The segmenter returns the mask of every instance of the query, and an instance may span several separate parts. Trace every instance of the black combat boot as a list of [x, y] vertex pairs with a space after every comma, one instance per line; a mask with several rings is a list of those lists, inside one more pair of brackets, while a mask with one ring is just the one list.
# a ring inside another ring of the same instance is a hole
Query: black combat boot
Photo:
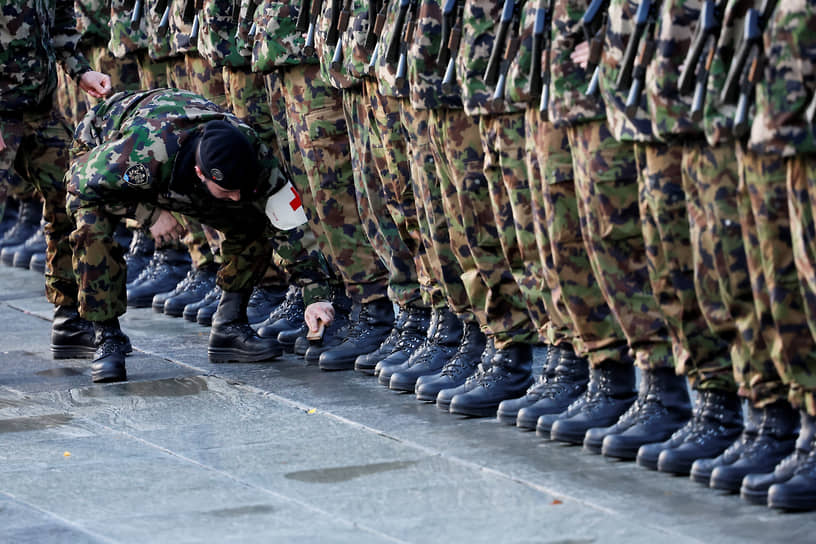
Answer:
[[645, 444], [665, 440], [689, 421], [692, 415], [686, 377], [677, 375], [673, 368], [645, 369], [641, 375], [638, 397], [633, 405], [610, 427], [590, 430], [585, 434], [584, 447], [589, 451], [624, 460], [634, 460], [640, 447]]
[[7, 196], [5, 203], [5, 209], [3, 210], [2, 221], [0, 221], [0, 239], [16, 224], [18, 216], [18, 203], [16, 199]]
[[304, 315], [305, 307], [301, 288], [292, 285], [287, 292], [286, 299], [272, 311], [267, 319], [258, 324], [257, 329], [259, 336], [266, 338], [277, 338], [282, 331], [288, 330], [299, 329], [304, 326]]
[[157, 311], [161, 311], [166, 315], [173, 317], [182, 317], [186, 306], [200, 301], [215, 288], [217, 265], [212, 265], [190, 271], [169, 295], [156, 295], [153, 300], [153, 308]]
[[130, 284], [138, 277], [151, 261], [155, 248], [154, 242], [147, 229], [138, 228], [133, 230], [133, 234], [128, 251], [125, 255], [125, 260], [127, 268], [126, 284]]
[[94, 324], [80, 317], [76, 306], [63, 306], [59, 305], [55, 307], [51, 331], [51, 351], [54, 359], [80, 358], [85, 359], [93, 358], [96, 351], [96, 345], [94, 335]]
[[633, 404], [637, 396], [634, 390], [635, 382], [634, 367], [630, 364], [606, 362], [590, 369], [589, 380], [586, 391], [562, 413], [557, 415], [542, 415], [537, 422], [536, 431], [539, 436], [549, 436], [552, 440], [582, 445], [587, 429], [608, 426], [616, 422], [625, 411]]
[[[463, 334], [457, 350], [443, 366], [438, 373], [419, 377], [415, 385], [417, 400], [436, 403], [439, 392], [443, 390], [451, 390], [464, 383], [468, 376], [474, 373], [483, 356], [487, 359], [492, 356], [492, 339], [488, 350], [486, 346], [487, 340], [479, 326], [474, 320], [470, 319], [463, 322]], [[448, 410], [450, 402], [449, 397], [438, 407]]]
[[168, 292], [174, 289], [190, 269], [190, 258], [188, 253], [173, 249], [157, 249], [150, 262], [134, 282], [127, 286], [127, 305], [138, 308], [151, 306], [153, 298], [156, 294]]
[[744, 423], [744, 429], [737, 439], [715, 458], [699, 459], [693, 462], [690, 472], [690, 479], [698, 483], [709, 486], [711, 475], [714, 469], [720, 466], [730, 464], [739, 459], [743, 451], [750, 446], [756, 438], [758, 431], [759, 424], [762, 418], [762, 410], [753, 406], [749, 402], [746, 414], [747, 416]]
[[537, 366], [536, 362], [541, 360], [541, 373], [527, 390], [523, 396], [502, 401], [499, 405], [497, 411], [497, 418], [499, 422], [509, 425], [515, 425], [519, 410], [532, 405], [540, 399], [542, 393], [555, 376], [555, 368], [558, 363], [560, 352], [558, 347], [547, 344], [540, 344], [532, 347], [533, 373]]
[[41, 201], [38, 197], [25, 200], [20, 200], [16, 223], [11, 228], [6, 231], [4, 235], [0, 240], [0, 249], [24, 244], [40, 227], [43, 205]]
[[449, 409], [450, 413], [476, 417], [495, 417], [498, 406], [503, 400], [519, 397], [533, 383], [532, 370], [532, 348], [530, 344], [512, 344], [502, 349], [496, 348], [488, 364], [479, 368], [476, 373], [467, 379], [465, 383], [453, 390]]
[[355, 361], [359, 355], [369, 353], [377, 349], [388, 334], [394, 322], [393, 304], [386, 297], [362, 304], [358, 314], [352, 313], [358, 316], [357, 322], [350, 325], [348, 331], [348, 335], [342, 343], [322, 353], [319, 359], [319, 367], [323, 370], [331, 371], [338, 370], [350, 370], [354, 368]]
[[794, 450], [798, 426], [798, 415], [787, 401], [780, 400], [764, 407], [756, 438], [744, 449], [739, 457], [732, 463], [716, 467], [712, 472], [709, 484], [712, 488], [733, 492], [739, 491], [744, 477], [748, 474], [758, 474], [772, 472], [777, 464]]
[[586, 358], [578, 357], [572, 349], [562, 345], [554, 358], [556, 363], [553, 377], [542, 390], [538, 400], [531, 405], [520, 409], [516, 418], [516, 426], [524, 430], [535, 430], [541, 416], [549, 414], [553, 415], [562, 413], [586, 391], [589, 375], [589, 364]]
[[246, 311], [251, 292], [228, 292], [224, 291], [217, 310], [213, 316], [208, 345], [208, 355], [210, 363], [237, 362], [253, 362], [269, 360], [280, 356], [284, 352], [275, 338], [263, 338], [257, 335], [247, 322]]
[[289, 286], [256, 286], [253, 290], [249, 303], [247, 311], [248, 320], [250, 324], [257, 324], [267, 319], [273, 310], [279, 306], [285, 300]]
[[46, 255], [43, 251], [43, 253], [35, 253], [31, 258], [29, 262], [29, 269], [44, 275], [46, 264]]
[[[30, 262], [32, 258], [35, 254], [40, 254], [45, 255], [46, 249], [46, 243], [44, 229], [40, 228], [20, 246], [15, 246], [16, 250], [14, 252], [11, 265], [16, 268], [29, 268]], [[12, 248], [5, 248], [1, 251], [5, 254], [5, 251]]]
[[395, 372], [391, 376], [388, 387], [393, 390], [410, 392], [414, 391], [416, 382], [419, 377], [437, 373], [456, 352], [462, 338], [462, 324], [455, 314], [446, 308], [435, 310], [440, 313], [436, 328], [432, 336], [426, 340], [425, 344], [418, 350]]
[[128, 338], [120, 329], [118, 318], [99, 322], [93, 322], [96, 349], [92, 363], [92, 381], [96, 383], [118, 382], [127, 380], [125, 361], [126, 351], [129, 344]]
[[435, 332], [439, 321], [439, 312], [434, 312], [432, 320], [430, 309], [408, 306], [403, 310], [407, 316], [399, 337], [391, 354], [379, 362], [375, 368], [375, 373], [381, 385], [389, 386], [391, 375], [405, 363], [415, 353], [425, 346], [428, 336]]
[[393, 353], [396, 344], [399, 338], [408, 316], [404, 310], [400, 308], [389, 333], [377, 349], [370, 353], [358, 356], [355, 362], [355, 370], [367, 374], [373, 375], [379, 362]]
[[[800, 423], [800, 430], [794, 451], [777, 464], [772, 472], [764, 474], [748, 474], [743, 478], [740, 493], [742, 498], [753, 504], [762, 505], [768, 505], [768, 492], [771, 485], [785, 483], [792, 478], [800, 466], [807, 460], [813, 449], [816, 438], [816, 417], [810, 416], [802, 409]], [[812, 484], [810, 489], [815, 489]]]
[[[315, 364], [319, 362], [320, 356], [323, 352], [328, 350], [341, 344], [348, 333], [349, 328], [352, 321], [352, 300], [344, 293], [334, 295], [332, 302], [335, 312], [334, 320], [324, 330], [323, 337], [319, 340], [309, 341], [309, 345], [305, 352], [304, 358], [307, 363]], [[354, 322], [359, 322], [359, 317], [355, 315]], [[358, 312], [361, 306], [356, 306]]]
[[214, 304], [216, 308], [222, 293], [221, 288], [216, 284], [200, 301], [189, 304], [184, 307], [183, 316], [186, 321], [197, 322], [198, 311], [202, 308]]
[[[680, 475], [688, 475], [694, 460], [712, 458], [720, 454], [739, 437], [743, 429], [743, 417], [739, 398], [736, 393], [712, 389], [698, 390], [698, 400], [693, 418], [672, 436], [683, 434], [682, 440], [678, 443], [671, 443], [658, 454], [657, 469], [662, 472]], [[649, 454], [643, 450], [653, 445], [642, 446], [638, 453], [638, 464], [643, 465], [641, 458]], [[687, 434], [681, 433], [685, 429], [689, 430]]]
[[[796, 466], [791, 477], [774, 483], [770, 487], [768, 491], [768, 506], [772, 508], [801, 511], [808, 511], [816, 509], [816, 417], [807, 415], [803, 409], [802, 414], [802, 429], [800, 433], [800, 439], [797, 443], [797, 449], [801, 448], [801, 457], [789, 464]], [[784, 478], [784, 468], [779, 475]], [[746, 477], [743, 481], [743, 490], [745, 487]], [[805, 456], [804, 450], [809, 451]]]

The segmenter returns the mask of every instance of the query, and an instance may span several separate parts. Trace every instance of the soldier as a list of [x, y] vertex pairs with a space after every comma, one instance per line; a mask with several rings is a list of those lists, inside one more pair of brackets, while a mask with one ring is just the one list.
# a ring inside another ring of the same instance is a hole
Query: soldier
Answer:
[[[793, 251], [800, 292], [794, 285], [786, 230], [777, 231], [779, 238], [773, 241], [758, 222], [762, 258], [769, 261], [767, 267], [776, 273], [771, 292], [771, 309], [784, 343], [791, 346], [786, 364], [777, 366], [783, 379], [791, 384], [788, 399], [800, 412], [801, 429], [793, 450], [770, 471], [770, 464], [764, 464], [766, 475], [748, 475], [742, 480], [741, 495], [752, 502], [761, 503], [765, 491], [768, 506], [789, 510], [812, 510], [816, 509], [816, 389], [816, 362], [811, 341], [804, 341], [803, 316], [812, 336], [816, 336], [816, 309], [814, 305], [814, 219], [813, 210], [814, 152], [816, 148], [813, 127], [814, 108], [813, 53], [815, 44], [812, 30], [816, 17], [812, 3], [798, 0], [779, 3], [764, 35], [765, 69], [756, 88], [756, 114], [748, 143], [751, 153], [786, 159], [787, 198]], [[749, 187], [754, 215], [777, 228], [784, 225], [785, 212], [784, 205], [778, 211], [784, 220], [775, 219], [767, 202], [757, 205], [765, 186], [752, 183]], [[781, 190], [775, 179], [771, 189], [774, 204], [780, 204]], [[800, 304], [791, 304], [789, 290], [804, 297]], [[769, 462], [775, 452], [768, 452]]]
[[[110, 91], [109, 76], [91, 70], [87, 60], [76, 49], [78, 36], [71, 2], [42, 3], [20, 0], [5, 5], [0, 16], [0, 33], [3, 43], [15, 45], [3, 50], [0, 56], [0, 158], [0, 172], [4, 173], [2, 184], [8, 188], [11, 179], [23, 179], [34, 186], [44, 199], [43, 213], [45, 234], [48, 247], [46, 262], [46, 297], [56, 306], [52, 329], [51, 348], [55, 358], [85, 357], [94, 351], [88, 324], [80, 319], [77, 313], [77, 288], [70, 262], [72, 257], [67, 240], [72, 226], [65, 210], [65, 186], [63, 177], [68, 165], [68, 151], [70, 140], [70, 128], [54, 108], [54, 94], [57, 84], [56, 59], [60, 60], [63, 69], [74, 77], [82, 90], [98, 99]], [[10, 178], [15, 169], [20, 173], [21, 178]]]
[[[77, 226], [71, 237], [79, 289], [80, 313], [94, 324], [97, 350], [93, 366], [94, 382], [117, 381], [127, 379], [118, 318], [125, 310], [124, 283], [125, 271], [120, 248], [115, 248], [109, 236], [120, 217], [131, 217], [150, 227], [157, 241], [178, 237], [181, 227], [169, 211], [181, 212], [224, 232], [223, 259], [217, 279], [223, 290], [210, 335], [208, 353], [211, 362], [262, 361], [281, 355], [279, 343], [257, 336], [247, 322], [246, 310], [252, 288], [267, 268], [271, 252], [271, 237], [276, 241], [278, 252], [299, 263], [297, 271], [307, 304], [328, 299], [323, 263], [308, 256], [308, 248], [292, 243], [281, 230], [273, 227], [265, 213], [268, 197], [281, 188], [288, 190], [274, 160], [252, 129], [204, 98], [176, 89], [117, 94], [88, 115], [77, 129], [74, 160], [69, 173], [69, 207]], [[319, 304], [312, 310], [328, 324], [332, 319], [331, 305]], [[136, 142], [144, 142], [152, 151], [146, 155]]]

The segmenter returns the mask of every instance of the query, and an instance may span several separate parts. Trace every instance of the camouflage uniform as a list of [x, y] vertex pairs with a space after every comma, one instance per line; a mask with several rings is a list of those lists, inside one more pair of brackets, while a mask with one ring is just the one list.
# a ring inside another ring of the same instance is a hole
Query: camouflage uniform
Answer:
[[570, 145], [571, 127], [604, 118], [603, 105], [597, 98], [584, 96], [588, 79], [584, 70], [572, 62], [569, 57], [576, 44], [584, 39], [574, 31], [588, 4], [585, 0], [555, 1], [553, 17], [552, 40], [549, 59], [551, 73], [549, 113], [550, 122], [544, 121], [535, 107], [528, 109], [528, 139], [534, 146], [531, 167], [537, 162], [542, 172], [541, 197], [534, 198], [534, 202], [542, 201], [537, 213], [540, 218], [535, 225], [547, 228], [538, 239], [541, 246], [549, 245], [556, 284], [551, 288], [557, 309], [564, 308], [574, 333], [573, 344], [577, 354], [587, 357], [591, 365], [597, 366], [604, 362], [632, 364], [626, 338], [608, 304], [593, 269], [599, 263], [592, 258], [596, 247], [588, 246], [595, 223], [589, 220], [600, 212], [588, 207], [589, 203], [599, 204], [594, 199], [582, 198], [577, 173], [573, 166], [573, 150]]
[[[814, 9], [811, 3], [796, 0], [792, 2], [780, 2], [764, 36], [767, 61], [764, 75], [756, 89], [756, 114], [747, 149], [741, 156], [745, 184], [750, 198], [750, 210], [756, 222], [759, 263], [765, 277], [764, 291], [770, 294], [770, 308], [777, 336], [772, 346], [772, 355], [781, 379], [790, 386], [789, 400], [813, 416], [816, 412], [816, 356], [813, 342], [816, 332], [816, 294], [814, 290], [814, 222], [813, 207], [814, 153], [816, 146], [813, 129], [807, 122], [805, 112], [813, 95], [814, 40], [813, 35]], [[787, 178], [787, 192], [781, 185]]]
[[[218, 272], [218, 284], [226, 291], [247, 291], [258, 281], [268, 267], [273, 241], [278, 252], [297, 264], [296, 272], [307, 304], [327, 297], [325, 268], [319, 256], [272, 227], [264, 213], [267, 196], [284, 182], [275, 160], [251, 128], [199, 96], [183, 91], [163, 90], [138, 93], [121, 93], [109, 99], [83, 120], [76, 133], [75, 158], [68, 175], [69, 208], [76, 222], [76, 229], [71, 235], [75, 270], [79, 283], [80, 313], [87, 319], [103, 322], [125, 313], [124, 268], [122, 249], [111, 240], [112, 229], [121, 216], [132, 217], [147, 225], [152, 224], [160, 209], [183, 213], [222, 231], [226, 237], [222, 245], [223, 261]], [[258, 151], [261, 169], [256, 188], [243, 189], [241, 202], [214, 199], [201, 184], [173, 171], [184, 143], [197, 136], [198, 130], [210, 120], [224, 119], [240, 129]]]
[[71, 229], [70, 220], [64, 210], [65, 190], [63, 176], [67, 167], [70, 128], [53, 107], [53, 97], [57, 84], [56, 60], [75, 79], [90, 68], [88, 62], [76, 49], [79, 37], [76, 30], [72, 2], [53, 2], [45, 3], [20, 0], [4, 4], [0, 24], [0, 37], [5, 45], [0, 62], [0, 127], [6, 146], [0, 153], [0, 184], [6, 189], [21, 196], [30, 194], [30, 183], [44, 196], [45, 235], [47, 244], [46, 269], [46, 296], [54, 305], [72, 305], [76, 303], [76, 283], [69, 263], [71, 254], [67, 239]]
[[143, 89], [154, 89], [168, 86], [167, 72], [171, 51], [169, 35], [159, 36], [159, 26], [163, 16], [162, 2], [158, 0], [146, 0], [144, 4], [144, 11], [142, 19], [147, 41], [147, 55], [143, 54], [138, 57], [139, 74]]
[[[473, 209], [476, 243], [470, 246], [473, 269], [467, 269], [463, 262], [465, 287], [480, 298], [470, 297], [474, 307], [482, 306], [484, 313], [476, 315], [484, 319], [482, 326], [493, 336], [496, 349], [501, 349], [513, 343], [536, 343], [539, 337], [519, 287], [526, 275], [524, 260], [522, 256], [514, 219], [514, 207], [523, 206], [529, 210], [529, 188], [525, 180], [523, 114], [515, 104], [510, 110], [493, 109], [491, 94], [483, 78], [494, 37], [494, 28], [501, 6], [496, 3], [482, 0], [469, 0], [464, 5], [462, 42], [456, 60], [456, 77], [462, 84], [462, 99], [465, 111], [473, 125], [478, 126], [479, 144], [474, 150], [475, 141], [469, 141], [464, 149], [457, 147], [457, 157], [481, 162], [481, 175], [473, 178], [473, 166], [457, 168], [467, 184], [460, 187], [461, 207]], [[470, 138], [471, 130], [468, 126], [463, 136]], [[541, 320], [547, 313], [542, 310], [538, 315]], [[530, 218], [530, 213], [518, 216]]]

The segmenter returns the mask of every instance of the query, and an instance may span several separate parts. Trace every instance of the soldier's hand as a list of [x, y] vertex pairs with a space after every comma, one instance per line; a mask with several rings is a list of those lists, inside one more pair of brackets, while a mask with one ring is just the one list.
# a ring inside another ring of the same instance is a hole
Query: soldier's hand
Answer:
[[0, 132], [0, 151], [3, 151], [6, 147], [6, 145], [2, 135], [2, 132]]
[[317, 332], [321, 322], [325, 325], [329, 324], [333, 321], [335, 314], [332, 304], [328, 302], [315, 302], [306, 307], [304, 314], [304, 319], [308, 327], [310, 332]]
[[157, 245], [160, 246], [179, 239], [185, 232], [184, 228], [171, 213], [165, 210], [161, 210], [158, 218], [154, 224], [150, 227], [150, 231]]
[[583, 68], [586, 68], [588, 64], [590, 51], [589, 42], [585, 41], [580, 43], [575, 47], [570, 56], [571, 60], [576, 64]]
[[82, 74], [79, 81], [79, 85], [81, 89], [94, 98], [102, 98], [109, 95], [112, 89], [110, 76], [102, 73], [91, 70]]

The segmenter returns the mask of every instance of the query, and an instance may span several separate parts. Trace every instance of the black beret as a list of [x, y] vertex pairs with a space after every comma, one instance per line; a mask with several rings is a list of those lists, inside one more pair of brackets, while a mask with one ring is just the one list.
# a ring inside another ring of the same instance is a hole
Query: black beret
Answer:
[[256, 151], [241, 131], [227, 121], [218, 120], [209, 122], [205, 125], [199, 141], [196, 153], [196, 162], [203, 174], [225, 190], [239, 190], [246, 186], [253, 186], [257, 180], [259, 166]]

